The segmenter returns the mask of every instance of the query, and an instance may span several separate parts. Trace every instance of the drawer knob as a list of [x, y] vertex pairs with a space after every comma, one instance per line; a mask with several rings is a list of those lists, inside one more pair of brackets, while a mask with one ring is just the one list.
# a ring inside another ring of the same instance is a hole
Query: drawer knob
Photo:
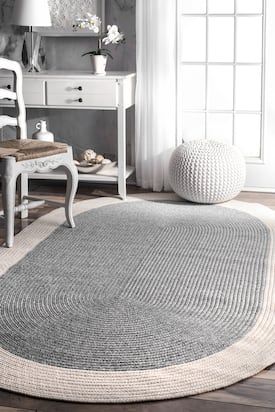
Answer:
[[6, 88], [9, 90], [11, 90], [11, 85], [7, 85]]
[[81, 91], [83, 90], [83, 87], [81, 86], [77, 87], [74, 89]]
[[78, 100], [79, 103], [82, 103], [83, 101], [82, 97], [81, 99], [80, 97]]

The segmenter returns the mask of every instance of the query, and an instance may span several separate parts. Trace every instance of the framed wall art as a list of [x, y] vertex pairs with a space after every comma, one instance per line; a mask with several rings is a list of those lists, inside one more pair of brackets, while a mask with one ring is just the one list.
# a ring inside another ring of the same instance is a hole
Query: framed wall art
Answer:
[[68, 0], [48, 0], [52, 19], [52, 26], [47, 28], [43, 27], [35, 27], [34, 30], [44, 36], [58, 36], [62, 37], [69, 36], [77, 36], [81, 37], [88, 36], [98, 36], [89, 30], [83, 30], [78, 31], [73, 29], [73, 26], [77, 18], [83, 18], [88, 12], [97, 15], [102, 21], [103, 28], [105, 25], [105, 0], [77, 0], [68, 2]]

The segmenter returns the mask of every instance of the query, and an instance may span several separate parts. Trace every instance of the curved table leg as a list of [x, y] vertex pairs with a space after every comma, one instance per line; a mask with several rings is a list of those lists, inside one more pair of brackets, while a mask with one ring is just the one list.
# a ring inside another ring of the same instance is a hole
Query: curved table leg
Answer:
[[67, 177], [66, 198], [65, 199], [65, 210], [66, 218], [68, 223], [71, 228], [74, 228], [75, 226], [73, 215], [73, 202], [77, 191], [78, 185], [78, 174], [76, 166], [71, 162], [66, 164], [65, 163], [59, 168], [63, 170], [64, 170], [65, 173]]
[[5, 237], [6, 247], [11, 248], [14, 242], [14, 212], [15, 204], [16, 188], [16, 184], [17, 176], [15, 168], [16, 164], [15, 158], [11, 157], [7, 157], [2, 160], [4, 164], [2, 179], [3, 208], [4, 209], [5, 225]]

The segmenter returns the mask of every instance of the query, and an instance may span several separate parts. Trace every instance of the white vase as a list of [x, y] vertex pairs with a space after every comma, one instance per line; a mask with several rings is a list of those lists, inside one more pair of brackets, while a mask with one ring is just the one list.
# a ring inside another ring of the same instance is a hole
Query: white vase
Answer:
[[47, 129], [47, 125], [46, 121], [42, 120], [36, 124], [36, 128], [38, 131], [33, 134], [32, 137], [33, 139], [41, 141], [53, 142], [54, 141], [54, 137], [53, 133], [49, 132]]
[[105, 75], [106, 73], [107, 56], [103, 55], [90, 55], [93, 69], [93, 73], [97, 75]]

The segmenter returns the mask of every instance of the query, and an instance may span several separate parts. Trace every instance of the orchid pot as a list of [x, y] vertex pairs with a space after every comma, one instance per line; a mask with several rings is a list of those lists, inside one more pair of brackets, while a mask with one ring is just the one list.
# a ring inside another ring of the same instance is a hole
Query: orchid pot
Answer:
[[86, 18], [78, 18], [75, 23], [73, 27], [75, 31], [83, 29], [88, 29], [98, 36], [98, 44], [97, 49], [87, 52], [82, 55], [83, 56], [89, 55], [91, 59], [94, 74], [101, 75], [106, 74], [106, 66], [108, 57], [113, 58], [111, 53], [109, 49], [102, 47], [104, 43], [104, 45], [117, 45], [121, 44], [125, 42], [125, 38], [124, 34], [120, 32], [117, 25], [107, 25], [107, 31], [103, 33], [102, 27], [102, 23], [99, 17], [88, 12]]
[[91, 59], [93, 73], [96, 75], [105, 75], [106, 73], [106, 68], [108, 56], [104, 55], [90, 55], [90, 59]]

